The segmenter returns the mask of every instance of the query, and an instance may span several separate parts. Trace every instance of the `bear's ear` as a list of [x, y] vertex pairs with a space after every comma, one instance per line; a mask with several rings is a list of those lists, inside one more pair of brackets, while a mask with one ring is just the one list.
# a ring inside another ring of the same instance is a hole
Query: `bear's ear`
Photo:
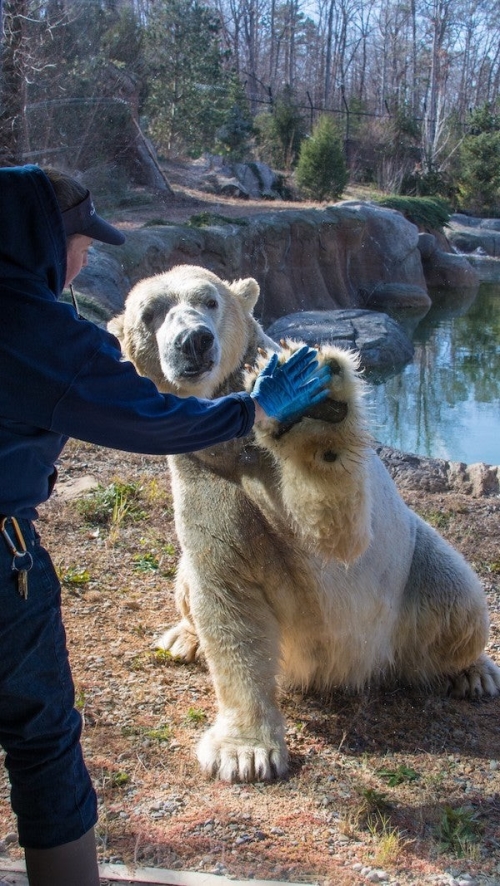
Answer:
[[122, 314], [115, 317], [110, 320], [107, 325], [107, 328], [110, 333], [114, 335], [118, 338], [120, 342], [123, 341], [124, 331], [124, 318], [125, 316], [123, 312]]
[[244, 303], [245, 309], [251, 312], [256, 304], [260, 294], [260, 287], [257, 281], [253, 278], [246, 278], [235, 281], [232, 283], [228, 284], [233, 294], [242, 299]]

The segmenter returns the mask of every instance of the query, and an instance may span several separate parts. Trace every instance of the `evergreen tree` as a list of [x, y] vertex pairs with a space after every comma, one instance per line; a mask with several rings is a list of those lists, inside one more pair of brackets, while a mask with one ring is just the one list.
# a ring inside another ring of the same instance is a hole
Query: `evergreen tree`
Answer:
[[225, 56], [220, 45], [220, 23], [213, 11], [194, 0], [164, 0], [152, 9], [146, 32], [145, 42], [148, 71], [148, 93], [146, 107], [151, 135], [157, 147], [167, 153], [188, 151], [193, 157], [213, 146], [216, 132], [223, 123], [227, 108], [229, 80], [224, 68]]
[[272, 113], [264, 113], [257, 116], [254, 122], [257, 134], [258, 154], [263, 161], [276, 168], [289, 171], [295, 164], [304, 134], [304, 122], [291, 89], [287, 86], [274, 102]]
[[253, 133], [253, 126], [244, 89], [237, 76], [233, 75], [228, 92], [228, 108], [224, 115], [223, 121], [216, 133], [215, 148], [217, 152], [227, 156], [231, 161], [243, 161], [248, 152], [250, 138]]
[[312, 199], [322, 201], [328, 198], [338, 199], [343, 192], [348, 181], [348, 174], [339, 136], [334, 123], [330, 116], [324, 115], [319, 118], [310, 138], [302, 142], [296, 173], [297, 183], [304, 194]]
[[459, 183], [459, 196], [461, 208], [479, 215], [496, 216], [500, 215], [500, 113], [487, 103], [473, 113], [470, 122], [470, 131], [463, 141], [460, 152], [461, 168]]

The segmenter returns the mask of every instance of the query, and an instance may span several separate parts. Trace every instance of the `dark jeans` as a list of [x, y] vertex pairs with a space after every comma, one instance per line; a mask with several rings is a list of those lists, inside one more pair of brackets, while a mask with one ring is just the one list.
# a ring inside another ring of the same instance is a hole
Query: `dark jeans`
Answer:
[[[12, 559], [4, 540], [0, 535], [0, 742], [6, 752], [5, 764], [10, 777], [12, 807], [18, 819], [19, 841], [22, 846], [35, 849], [50, 848], [78, 839], [94, 825], [97, 819], [96, 796], [84, 763], [80, 743], [81, 717], [74, 707], [74, 688], [69, 665], [65, 633], [61, 615], [60, 585], [49, 555], [41, 545], [38, 535], [30, 521], [19, 521], [27, 547], [33, 558], [33, 567], [29, 572], [27, 600], [18, 593], [17, 575], [12, 569]], [[13, 539], [14, 534], [10, 521], [5, 527]]]

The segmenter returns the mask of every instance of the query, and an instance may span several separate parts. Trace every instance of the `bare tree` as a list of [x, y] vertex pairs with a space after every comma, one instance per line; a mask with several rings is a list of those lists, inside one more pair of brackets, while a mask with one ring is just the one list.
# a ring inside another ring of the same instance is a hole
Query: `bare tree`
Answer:
[[26, 141], [25, 112], [27, 100], [27, 87], [29, 72], [31, 68], [31, 60], [27, 26], [29, 20], [30, 8], [30, 0], [6, 0], [3, 19], [4, 33], [1, 62], [1, 76], [0, 93], [2, 110], [0, 116], [0, 155], [2, 163], [14, 164], [21, 163]]
[[451, 58], [450, 53], [450, 40], [453, 21], [452, 16], [454, 0], [431, 0], [427, 6], [428, 16], [428, 31], [430, 39], [429, 52], [429, 74], [424, 109], [424, 114], [422, 134], [422, 150], [424, 169], [430, 171], [435, 168], [444, 131], [447, 106], [446, 86], [450, 73]]

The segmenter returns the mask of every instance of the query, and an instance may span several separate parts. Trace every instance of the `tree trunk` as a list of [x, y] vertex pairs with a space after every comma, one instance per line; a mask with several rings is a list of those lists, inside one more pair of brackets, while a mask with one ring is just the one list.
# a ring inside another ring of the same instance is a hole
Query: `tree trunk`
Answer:
[[2, 48], [1, 62], [0, 103], [3, 109], [0, 118], [0, 163], [5, 164], [22, 164], [26, 138], [25, 127], [25, 117], [27, 82], [28, 44], [26, 33], [26, 23], [28, 16], [29, 0], [6, 0], [4, 11], [4, 27], [5, 35]]

